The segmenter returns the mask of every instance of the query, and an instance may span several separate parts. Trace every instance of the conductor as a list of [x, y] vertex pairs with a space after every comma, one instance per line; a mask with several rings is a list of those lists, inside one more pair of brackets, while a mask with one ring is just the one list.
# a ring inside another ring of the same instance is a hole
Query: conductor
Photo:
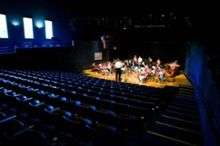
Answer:
[[117, 59], [115, 63], [115, 70], [116, 74], [115, 72], [115, 78], [117, 82], [120, 82], [121, 80], [121, 76], [122, 72], [123, 62], [118, 59]]

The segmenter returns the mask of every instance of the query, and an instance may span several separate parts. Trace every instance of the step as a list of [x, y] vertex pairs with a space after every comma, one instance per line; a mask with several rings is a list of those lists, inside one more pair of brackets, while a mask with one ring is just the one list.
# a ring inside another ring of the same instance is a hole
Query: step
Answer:
[[189, 122], [183, 119], [183, 120], [177, 118], [171, 117], [164, 115], [160, 116], [157, 120], [158, 121], [166, 123], [168, 123], [175, 126], [184, 128], [188, 129], [192, 129], [197, 131], [201, 128], [200, 127], [199, 123], [197, 123]]
[[177, 117], [189, 120], [195, 121], [199, 121], [199, 118], [197, 114], [191, 114], [193, 113], [189, 114], [183, 113], [172, 110], [167, 110], [164, 112], [162, 113], [168, 115], [175, 117]]
[[180, 112], [189, 113], [198, 114], [196, 110], [194, 110], [183, 108], [177, 106], [171, 105], [170, 105], [166, 108], [169, 110], [174, 110]]
[[153, 127], [149, 128], [151, 129], [147, 131], [147, 133], [159, 136], [168, 137], [171, 139], [173, 139], [175, 141], [180, 141], [178, 142], [183, 143], [189, 145], [195, 145], [199, 143], [201, 143], [201, 139], [200, 135], [196, 134], [192, 134], [192, 132], [189, 132], [185, 130], [185, 131], [182, 129], [178, 129], [170, 126], [158, 124], [156, 123]]

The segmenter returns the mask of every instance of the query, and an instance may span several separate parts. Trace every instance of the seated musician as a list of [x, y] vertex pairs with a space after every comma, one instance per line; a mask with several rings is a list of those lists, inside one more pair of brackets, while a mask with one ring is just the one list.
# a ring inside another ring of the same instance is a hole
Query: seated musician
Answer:
[[112, 72], [112, 64], [109, 60], [109, 62], [107, 62], [107, 70], [110, 75]]
[[136, 55], [134, 55], [133, 60], [133, 66], [136, 66], [138, 63], [138, 59]]
[[147, 75], [146, 71], [144, 67], [141, 67], [140, 71], [139, 69], [138, 78], [141, 83], [142, 83], [146, 80], [147, 76]]
[[160, 59], [157, 59], [156, 63], [156, 67], [159, 68], [161, 68], [161, 63]]
[[148, 66], [151, 67], [152, 67], [153, 63], [153, 59], [150, 57], [148, 57], [147, 62]]
[[138, 59], [138, 66], [140, 67], [142, 63], [143, 60], [141, 56], [139, 56]]
[[170, 77], [174, 77], [176, 75], [177, 71], [180, 66], [181, 65], [179, 65], [177, 60], [175, 60], [175, 61], [166, 65], [166, 76]]
[[159, 81], [164, 81], [165, 79], [165, 70], [164, 69], [160, 69], [158, 72], [158, 77]]

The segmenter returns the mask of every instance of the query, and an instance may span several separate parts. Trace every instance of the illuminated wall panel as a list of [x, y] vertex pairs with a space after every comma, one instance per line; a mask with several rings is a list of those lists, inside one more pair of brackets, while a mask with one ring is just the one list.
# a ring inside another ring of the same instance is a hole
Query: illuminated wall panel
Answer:
[[7, 24], [6, 15], [2, 14], [0, 14], [0, 38], [8, 38], [8, 31]]
[[52, 21], [45, 20], [45, 38], [48, 39], [52, 39], [53, 37], [53, 25]]
[[28, 18], [24, 17], [23, 20], [24, 29], [24, 33], [25, 39], [33, 39], [34, 37], [33, 27], [33, 23], [32, 18]]

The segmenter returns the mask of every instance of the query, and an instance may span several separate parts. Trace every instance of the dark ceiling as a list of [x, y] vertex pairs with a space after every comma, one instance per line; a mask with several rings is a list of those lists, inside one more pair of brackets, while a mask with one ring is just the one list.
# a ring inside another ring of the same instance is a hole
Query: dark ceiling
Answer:
[[143, 0], [132, 0], [134, 1], [126, 0], [69, 0], [1, 0], [0, 5], [0, 10], [11, 8], [15, 11], [19, 9], [23, 9], [24, 11], [41, 10], [51, 10], [71, 16], [87, 15], [104, 16], [108, 15], [112, 16], [125, 15], [134, 16], [139, 15], [143, 15], [156, 12], [163, 13], [169, 11], [175, 12], [176, 14], [181, 15], [188, 16], [206, 19], [206, 17], [210, 15], [215, 15], [219, 13], [212, 11], [215, 9], [209, 9], [207, 4], [202, 4], [202, 2], [197, 3], [193, 4], [193, 2], [185, 0], [186, 1], [168, 2], [169, 1], [160, 2], [156, 0], [151, 1]]
[[2, 0], [0, 3], [0, 10], [12, 13], [15, 13], [23, 11], [24, 13], [29, 12], [38, 12], [43, 14], [45, 13], [48, 15], [56, 13], [61, 17], [65, 16], [70, 18], [81, 17], [81, 16], [85, 17], [89, 16], [90, 17], [110, 17], [114, 19], [114, 17], [132, 17], [132, 19], [138, 19], [147, 16], [151, 15], [156, 16], [155, 19], [164, 14], [168, 15], [172, 13], [182, 20], [186, 18], [189, 19], [192, 24], [193, 28], [198, 28], [198, 31], [204, 31], [213, 33], [217, 33], [219, 29], [219, 25], [218, 20], [219, 16], [218, 9], [210, 7], [206, 4], [202, 4], [201, 1], [196, 3], [191, 1], [185, 1], [181, 2], [177, 1], [175, 4], [170, 2], [148, 1], [147, 0], [143, 1], [135, 0], [131, 1], [127, 0], [91, 0]]
[[183, 5], [181, 4], [177, 5], [171, 4], [167, 2], [161, 3], [162, 2], [145, 1], [113, 0], [101, 0], [103, 1], [97, 0], [5, 0], [0, 2], [2, 8], [7, 7], [12, 7], [16, 9], [20, 8], [31, 9], [51, 9], [51, 8], [58, 11], [64, 11], [68, 14], [73, 15], [77, 14], [88, 15], [134, 15], [138, 14], [139, 15], [155, 11], [168, 11], [166, 10], [174, 11], [187, 15], [198, 12], [199, 8], [198, 9], [197, 7], [195, 12], [195, 7], [193, 8], [190, 3], [188, 3], [185, 1]]

